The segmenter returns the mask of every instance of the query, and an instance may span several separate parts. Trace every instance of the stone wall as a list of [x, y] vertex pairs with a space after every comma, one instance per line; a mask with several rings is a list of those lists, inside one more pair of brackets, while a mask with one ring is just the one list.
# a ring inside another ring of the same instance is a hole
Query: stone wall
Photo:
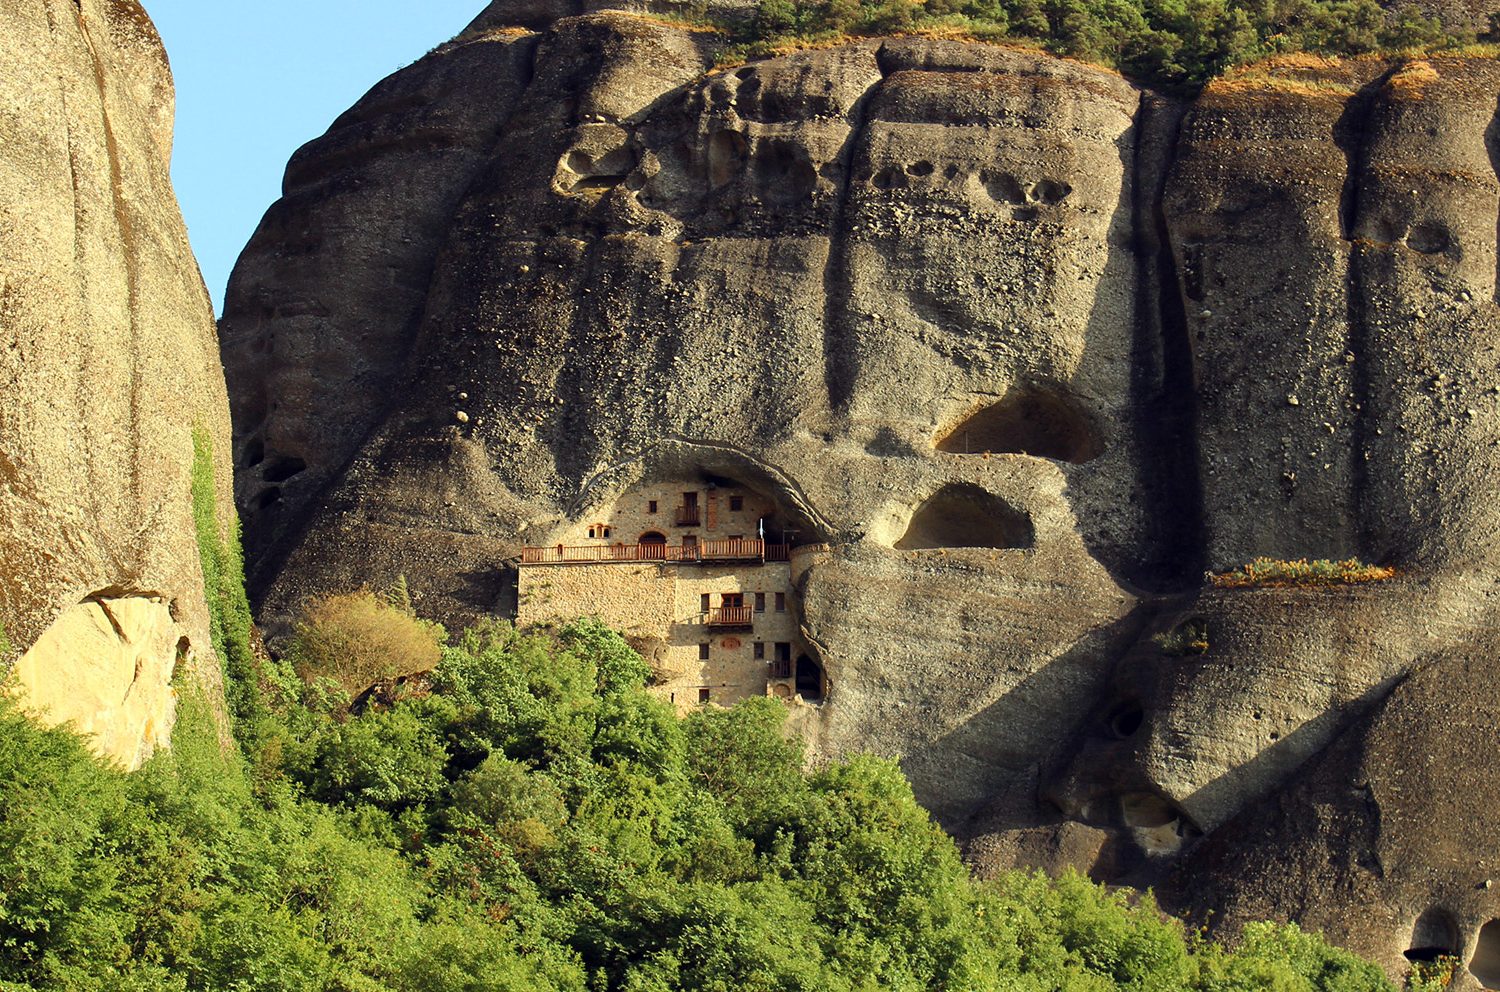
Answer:
[[[596, 564], [522, 565], [520, 570], [518, 624], [527, 625], [566, 621], [581, 616], [595, 616], [623, 632], [653, 667], [653, 691], [684, 709], [705, 701], [726, 705], [769, 692], [777, 642], [786, 645], [792, 663], [808, 650], [800, 633], [798, 604], [791, 582], [791, 566], [785, 562], [738, 565], [612, 562]], [[703, 607], [703, 597], [708, 595], [710, 610], [721, 607], [724, 593], [741, 594], [753, 617], [749, 626], [729, 628], [711, 627]], [[778, 592], [782, 595], [785, 609], [776, 610]], [[761, 659], [755, 657], [756, 643], [763, 644]], [[709, 645], [707, 660], [699, 652], [703, 644]]]

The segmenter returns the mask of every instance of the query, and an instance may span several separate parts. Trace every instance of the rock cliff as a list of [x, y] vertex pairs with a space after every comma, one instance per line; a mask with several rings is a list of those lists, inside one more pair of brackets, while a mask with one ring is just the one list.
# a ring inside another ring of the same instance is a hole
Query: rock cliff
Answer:
[[[452, 622], [514, 607], [514, 563], [637, 483], [706, 474], [763, 487], [800, 521], [800, 540], [826, 544], [799, 583], [800, 622], [832, 685], [823, 705], [794, 707], [793, 722], [822, 753], [866, 749], [900, 755], [921, 796], [982, 866], [1075, 864], [1104, 879], [1161, 885], [1177, 906], [1218, 905], [1221, 926], [1260, 916], [1302, 917], [1399, 969], [1419, 915], [1441, 908], [1472, 950], [1483, 917], [1500, 911], [1474, 865], [1428, 852], [1461, 847], [1461, 816], [1428, 825], [1433, 847], [1419, 844], [1423, 787], [1500, 797], [1488, 768], [1435, 769], [1413, 788], [1408, 763], [1495, 736], [1483, 713], [1408, 733], [1460, 677], [1477, 679], [1494, 614], [1500, 383], [1496, 370], [1497, 67], [1485, 60], [1291, 59], [1239, 72], [1184, 103], [1102, 70], [1022, 50], [919, 38], [866, 40], [714, 69], [715, 35], [645, 16], [497, 2], [453, 42], [383, 82], [291, 162], [285, 197], [272, 208], [236, 268], [221, 329], [235, 412], [237, 481], [262, 621], [282, 625], [305, 594], [407, 577], [421, 610]], [[1200, 588], [1202, 573], [1260, 556], [1381, 560], [1402, 573], [1389, 583], [1331, 590]], [[1328, 885], [1258, 884], [1315, 862]]]
[[153, 26], [135, 0], [19, 0], [0, 9], [0, 36], [6, 38], [0, 75], [0, 623], [10, 650], [8, 689], [54, 721], [71, 720], [114, 760], [131, 768], [169, 741], [175, 715], [174, 673], [182, 669], [217, 700], [220, 684], [195, 536], [191, 481], [195, 430], [217, 450], [217, 514], [225, 535], [232, 520], [227, 405], [210, 302], [192, 256], [169, 178], [174, 98], [168, 63]]

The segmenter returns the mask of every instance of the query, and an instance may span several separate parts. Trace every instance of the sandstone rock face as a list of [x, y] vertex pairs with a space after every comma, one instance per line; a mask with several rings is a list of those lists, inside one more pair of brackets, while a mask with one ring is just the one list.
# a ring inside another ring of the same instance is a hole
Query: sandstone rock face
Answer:
[[66, 610], [18, 661], [12, 676], [24, 690], [26, 706], [52, 723], [69, 722], [92, 741], [100, 752], [128, 768], [138, 767], [156, 749], [170, 746], [176, 695], [171, 683], [179, 659], [190, 643], [173, 618], [168, 603], [156, 597], [94, 598]]
[[[1469, 657], [1492, 621], [1497, 433], [1495, 112], [1500, 74], [1485, 61], [1290, 60], [1221, 81], [1187, 106], [1097, 69], [1029, 52], [927, 39], [869, 40], [714, 70], [713, 36], [625, 13], [494, 3], [463, 36], [388, 80], [293, 162], [289, 191], [242, 256], [222, 325], [235, 403], [242, 506], [257, 555], [254, 590], [264, 623], [282, 626], [306, 594], [407, 577], [420, 609], [452, 623], [512, 609], [520, 548], [550, 546], [639, 485], [725, 477], [773, 498], [802, 543], [824, 545], [800, 574], [796, 610], [831, 689], [822, 705], [793, 707], [791, 721], [821, 755], [868, 749], [900, 756], [920, 795], [983, 866], [1076, 864], [1110, 881], [1225, 886], [1225, 920], [1298, 915], [1354, 940], [1349, 921], [1370, 908], [1363, 946], [1399, 966], [1415, 895], [1344, 886], [1249, 901], [1206, 851], [1269, 858], [1240, 824], [1347, 748], [1372, 781], [1398, 772], [1362, 735], [1431, 658]], [[1359, 557], [1397, 565], [1400, 579], [1360, 589], [1201, 590], [1201, 573], [1258, 557]], [[465, 98], [464, 59], [507, 67]], [[351, 231], [422, 230], [400, 249]], [[401, 138], [446, 130], [446, 159]], [[261, 465], [300, 464], [305, 482], [273, 479]], [[378, 146], [359, 146], [351, 120], [384, 136]], [[1307, 849], [1337, 841], [1309, 826]], [[424, 95], [383, 110], [387, 93]]]
[[0, 84], [0, 573], [0, 622], [19, 657], [7, 688], [57, 720], [72, 720], [92, 734], [102, 752], [131, 767], [168, 739], [174, 708], [170, 674], [181, 656], [212, 696], [220, 691], [194, 531], [190, 484], [194, 428], [216, 443], [221, 456], [219, 513], [226, 525], [230, 514], [227, 406], [210, 307], [168, 179], [174, 97], [167, 62], [154, 28], [135, 0], [21, 0], [0, 11], [0, 32], [6, 40]]

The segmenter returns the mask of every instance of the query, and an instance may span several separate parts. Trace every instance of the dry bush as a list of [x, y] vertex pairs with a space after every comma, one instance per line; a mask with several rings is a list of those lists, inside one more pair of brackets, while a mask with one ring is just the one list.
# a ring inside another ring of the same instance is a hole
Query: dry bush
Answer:
[[296, 628], [290, 653], [299, 674], [308, 684], [321, 677], [336, 680], [353, 700], [382, 680], [431, 671], [439, 661], [445, 636], [442, 626], [416, 618], [405, 599], [403, 586], [387, 597], [365, 589], [310, 599]]
[[1298, 586], [1308, 587], [1359, 584], [1386, 580], [1396, 576], [1396, 570], [1389, 567], [1366, 564], [1354, 559], [1340, 561], [1300, 559], [1293, 561], [1258, 558], [1240, 568], [1221, 573], [1210, 573], [1207, 577], [1210, 585], [1217, 588], [1275, 587]]

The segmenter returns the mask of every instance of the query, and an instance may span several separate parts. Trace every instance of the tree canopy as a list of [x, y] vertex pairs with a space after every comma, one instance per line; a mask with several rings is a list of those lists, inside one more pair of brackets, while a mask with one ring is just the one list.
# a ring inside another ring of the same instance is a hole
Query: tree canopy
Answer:
[[764, 55], [782, 47], [843, 37], [926, 31], [952, 32], [982, 40], [1011, 40], [1116, 68], [1138, 79], [1173, 88], [1192, 88], [1236, 65], [1273, 55], [1298, 52], [1338, 55], [1452, 47], [1470, 43], [1493, 27], [1487, 24], [1452, 30], [1413, 4], [1387, 9], [1374, 0], [760, 0], [753, 18], [724, 25], [741, 55]]
[[1081, 877], [1012, 873], [992, 882], [972, 879], [952, 841], [929, 819], [894, 762], [863, 756], [807, 770], [801, 745], [783, 732], [783, 706], [769, 699], [679, 716], [645, 689], [648, 668], [617, 634], [587, 620], [532, 637], [497, 622], [479, 625], [450, 644], [429, 624], [442, 658], [429, 680], [353, 703], [336, 680], [270, 682], [248, 754], [223, 755], [209, 707], [185, 692], [173, 749], [129, 776], [103, 765], [67, 730], [44, 729], [0, 703], [0, 990], [233, 990], [237, 992], [475, 992], [480, 990], [842, 992], [1018, 989], [1348, 992], [1391, 990], [1380, 970], [1291, 925], [1254, 927], [1234, 952], [1202, 939], [1158, 911], [1148, 896], [1104, 890]]

